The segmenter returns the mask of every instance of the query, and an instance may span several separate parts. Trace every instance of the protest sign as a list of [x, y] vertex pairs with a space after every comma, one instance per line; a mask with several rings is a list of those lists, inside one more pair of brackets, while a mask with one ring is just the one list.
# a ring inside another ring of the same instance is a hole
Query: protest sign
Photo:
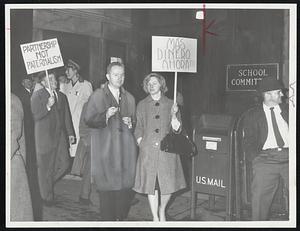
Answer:
[[153, 36], [152, 36], [152, 71], [169, 72], [190, 72], [194, 73], [197, 72], [197, 39], [178, 37]]
[[52, 39], [46, 40], [30, 43], [20, 45], [23, 57], [24, 63], [26, 68], [27, 74], [30, 74], [59, 67], [64, 65], [62, 57], [60, 51], [58, 42], [56, 38]]

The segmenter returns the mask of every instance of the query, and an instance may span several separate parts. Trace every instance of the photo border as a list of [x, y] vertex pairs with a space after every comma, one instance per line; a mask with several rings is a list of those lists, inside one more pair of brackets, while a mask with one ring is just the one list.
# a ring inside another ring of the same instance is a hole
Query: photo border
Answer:
[[[181, 221], [160, 223], [158, 222], [148, 222], [144, 221], [140, 222], [135, 221], [119, 222], [87, 221], [89, 222], [65, 221], [46, 221], [40, 222], [36, 221], [30, 222], [10, 222], [10, 152], [11, 148], [10, 144], [11, 130], [10, 132], [11, 105], [10, 92], [11, 94], [10, 71], [11, 66], [10, 63], [11, 58], [10, 49], [10, 10], [15, 9], [58, 9], [75, 8], [85, 9], [90, 8], [113, 9], [119, 8], [120, 9], [162, 9], [164, 8], [175, 9], [179, 8], [184, 9], [203, 9], [203, 4], [170, 4], [166, 3], [162, 4], [127, 4], [114, 4], [102, 3], [96, 4], [92, 3], [78, 4], [52, 4], [5, 4], [5, 65], [6, 69], [5, 73], [6, 115], [6, 169], [5, 173], [6, 179], [6, 226], [11, 227], [101, 227], [184, 227], [188, 228], [197, 227], [254, 227], [296, 227], [296, 155], [291, 155], [289, 161], [289, 205], [290, 217], [289, 221], [197, 221]], [[289, 126], [289, 137], [290, 153], [296, 153], [296, 100], [297, 96], [296, 81], [296, 69], [297, 55], [296, 57], [297, 43], [296, 39], [297, 31], [297, 4], [271, 4], [267, 3], [257, 4], [251, 4], [247, 3], [239, 4], [209, 3], [205, 3], [205, 9], [289, 9], [289, 88], [293, 90], [293, 95], [288, 97], [292, 97], [295, 103], [295, 107], [289, 106], [289, 118], [291, 126]]]

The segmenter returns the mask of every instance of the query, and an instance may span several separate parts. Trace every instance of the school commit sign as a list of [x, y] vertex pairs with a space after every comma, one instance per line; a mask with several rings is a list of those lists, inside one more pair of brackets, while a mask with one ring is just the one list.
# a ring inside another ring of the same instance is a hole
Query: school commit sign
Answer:
[[27, 74], [30, 74], [50, 69], [59, 67], [64, 65], [62, 57], [60, 51], [58, 42], [56, 38], [52, 39], [46, 40], [30, 43], [20, 45], [23, 57], [24, 63], [26, 68]]
[[226, 82], [226, 91], [256, 91], [257, 85], [261, 79], [269, 76], [279, 78], [279, 63], [269, 63], [265, 64], [233, 64], [227, 65]]

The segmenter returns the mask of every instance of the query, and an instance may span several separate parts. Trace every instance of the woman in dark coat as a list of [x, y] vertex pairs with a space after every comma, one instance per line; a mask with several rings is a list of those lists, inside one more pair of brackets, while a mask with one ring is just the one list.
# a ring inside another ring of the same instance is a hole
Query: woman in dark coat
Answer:
[[[137, 105], [137, 123], [135, 131], [135, 136], [140, 149], [136, 171], [135, 185], [133, 189], [137, 192], [148, 194], [148, 198], [154, 221], [165, 221], [165, 208], [171, 196], [171, 194], [186, 187], [183, 171], [179, 155], [171, 153], [164, 152], [160, 150], [160, 142], [171, 129], [176, 132], [179, 132], [181, 128], [180, 114], [178, 110], [177, 104], [173, 104], [173, 101], [167, 98], [164, 94], [167, 90], [164, 77], [155, 73], [151, 73], [144, 79], [143, 84], [144, 91], [150, 94]], [[161, 203], [159, 204], [159, 194]]]

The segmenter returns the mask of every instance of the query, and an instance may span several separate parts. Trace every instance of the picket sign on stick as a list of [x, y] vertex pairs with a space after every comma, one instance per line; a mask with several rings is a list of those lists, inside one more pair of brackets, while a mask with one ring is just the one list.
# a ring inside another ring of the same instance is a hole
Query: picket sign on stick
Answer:
[[64, 66], [63, 60], [58, 43], [57, 38], [49, 39], [30, 43], [22, 44], [20, 46], [27, 74], [36, 73], [42, 71], [46, 71], [46, 76], [49, 87], [51, 92], [53, 92], [51, 88], [48, 74], [48, 70], [59, 67]]
[[186, 38], [180, 37], [152, 36], [152, 71], [163, 72], [175, 72], [174, 87], [174, 104], [176, 103], [177, 95], [177, 72], [184, 72], [197, 73], [197, 39]]
[[48, 71], [46, 68], [45, 73], [46, 71], [46, 77], [50, 91], [50, 95], [53, 96], [53, 92], [51, 88], [50, 80], [49, 79]]
[[175, 72], [174, 87], [174, 104], [173, 102], [174, 106], [177, 102], [176, 100], [177, 98], [177, 72]]

